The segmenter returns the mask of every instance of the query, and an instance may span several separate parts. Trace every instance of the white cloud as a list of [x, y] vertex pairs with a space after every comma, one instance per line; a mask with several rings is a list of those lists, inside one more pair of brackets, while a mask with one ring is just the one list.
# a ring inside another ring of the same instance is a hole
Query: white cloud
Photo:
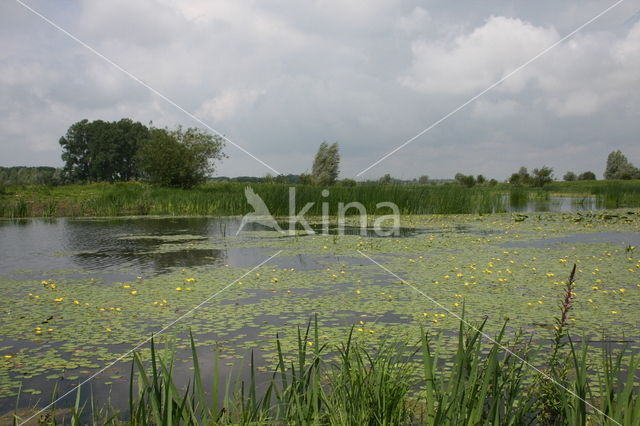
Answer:
[[[522, 20], [497, 16], [493, 16], [482, 26], [467, 34], [458, 35], [451, 41], [437, 41], [415, 40], [412, 45], [413, 63], [407, 73], [400, 77], [401, 83], [411, 88], [426, 94], [470, 94], [484, 89], [556, 41], [559, 37], [554, 29], [537, 27]], [[511, 90], [521, 90], [526, 79], [521, 73], [509, 79], [504, 85]]]

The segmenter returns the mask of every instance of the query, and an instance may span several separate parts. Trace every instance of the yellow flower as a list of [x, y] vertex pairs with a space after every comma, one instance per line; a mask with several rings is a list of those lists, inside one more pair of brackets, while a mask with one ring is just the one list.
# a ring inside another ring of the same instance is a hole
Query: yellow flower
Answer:
[[357, 331], [360, 332], [364, 332], [364, 329], [362, 328], [358, 328]]
[[357, 294], [361, 294], [361, 290], [355, 290], [356, 295]]
[[626, 291], [624, 288], [619, 289], [620, 292], [623, 293]]
[[81, 303], [77, 300], [74, 300], [73, 303], [75, 304], [79, 304]]
[[132, 286], [128, 285], [123, 285], [123, 288], [126, 289], [130, 288]]
[[7, 359], [13, 358], [13, 355], [11, 355], [7, 354], [7, 355], [2, 356]]
[[276, 283], [278, 282], [278, 278], [272, 278], [271, 281], [272, 283]]
[[108, 332], [112, 332], [112, 329], [110, 328], [106, 328], [105, 331]]
[[568, 260], [563, 258], [558, 260], [562, 263], [566, 263], [567, 261]]
[[175, 290], [178, 291], [182, 291], [183, 290], [182, 287], [176, 287]]
[[457, 303], [455, 303], [452, 305], [456, 307], [460, 306], [460, 304], [456, 302]]
[[556, 275], [553, 273], [546, 273], [546, 276], [549, 277], [553, 277]]
[[592, 290], [599, 290], [599, 287], [597, 286], [592, 286], [592, 288], [591, 286]]
[[186, 278], [185, 281], [188, 282], [193, 282], [197, 280], [194, 278]]
[[615, 314], [613, 315], [618, 314], [620, 313], [617, 311], [611, 311], [611, 314]]
[[138, 294], [138, 291], [137, 290], [133, 290], [129, 293], [132, 295], [134, 295]]
[[63, 301], [63, 298], [62, 297], [54, 299], [55, 302], [59, 302]]
[[369, 334], [374, 334], [374, 330], [368, 330]]

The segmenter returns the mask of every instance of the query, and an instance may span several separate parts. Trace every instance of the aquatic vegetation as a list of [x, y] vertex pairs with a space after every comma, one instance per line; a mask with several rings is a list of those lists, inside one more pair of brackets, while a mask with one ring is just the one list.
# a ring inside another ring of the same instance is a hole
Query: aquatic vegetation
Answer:
[[[322, 203], [328, 203], [330, 215], [337, 215], [338, 203], [361, 202], [370, 213], [375, 211], [377, 203], [393, 201], [403, 214], [460, 214], [479, 213], [484, 214], [508, 211], [521, 211], [525, 208], [549, 208], [550, 195], [557, 194], [574, 197], [573, 208], [587, 210], [599, 208], [640, 207], [640, 181], [579, 181], [575, 182], [554, 182], [542, 189], [507, 185], [467, 188], [456, 185], [384, 185], [364, 184], [353, 186], [335, 186], [330, 188], [328, 197], [321, 196], [322, 186], [296, 185], [298, 205], [315, 202], [308, 215], [322, 216]], [[31, 216], [42, 217], [53, 217], [157, 215], [190, 216], [213, 215], [242, 215], [250, 211], [244, 195], [245, 183], [216, 183], [204, 185], [188, 190], [156, 187], [136, 182], [108, 184], [74, 185], [54, 187], [33, 186], [11, 188], [0, 194], [0, 217], [19, 218]], [[288, 190], [290, 185], [270, 183], [249, 184], [276, 216], [288, 215]], [[347, 214], [356, 213], [353, 208]]]
[[[483, 343], [483, 323], [473, 326], [460, 321], [450, 369], [444, 370], [429, 333], [421, 330], [419, 344], [397, 341], [372, 345], [356, 337], [354, 325], [338, 342], [322, 345], [319, 336], [322, 332], [316, 321], [297, 331], [295, 357], [289, 362], [278, 338], [275, 342], [277, 358], [265, 373], [257, 369], [253, 354], [249, 360], [249, 380], [224, 383], [220, 381], [220, 357], [215, 355], [211, 365], [203, 366], [194, 338], [190, 337], [190, 360], [192, 364], [192, 378], [186, 386], [177, 381], [175, 366], [178, 361], [174, 347], [160, 352], [152, 339], [148, 354], [135, 353], [131, 363], [128, 410], [125, 414], [103, 402], [90, 399], [90, 404], [81, 404], [82, 388], [75, 391], [75, 402], [70, 409], [48, 408], [40, 419], [50, 419], [44, 423], [81, 423], [84, 417], [100, 424], [207, 424], [383, 424], [408, 425], [417, 423], [426, 425], [491, 424], [526, 424], [547, 419], [544, 405], [540, 404], [540, 372], [530, 366], [536, 348], [517, 337], [511, 341], [505, 341], [506, 323], [491, 343]], [[553, 377], [548, 386], [559, 389], [553, 423], [582, 425], [593, 424], [631, 424], [640, 414], [640, 397], [634, 390], [634, 378], [639, 364], [633, 359], [623, 362], [623, 350], [615, 358], [611, 352], [603, 351], [601, 358], [605, 398], [592, 391], [593, 377], [587, 374], [586, 349], [579, 350], [573, 346], [561, 356], [570, 374]], [[210, 386], [206, 381], [206, 370], [213, 370]], [[14, 413], [16, 423], [29, 417]]]
[[[326, 355], [326, 363], [338, 362], [340, 351], [336, 349], [353, 328], [354, 343], [362, 344], [372, 358], [378, 346], [391, 338], [414, 344], [422, 339], [421, 325], [429, 335], [430, 350], [438, 355], [438, 373], [445, 375], [454, 373], [459, 324], [455, 316], [463, 313], [472, 323], [484, 323], [484, 330], [493, 337], [502, 331], [505, 316], [510, 318], [503, 339], [513, 342], [518, 330], [533, 338], [534, 348], [553, 342], [557, 300], [566, 288], [569, 265], [577, 264], [572, 309], [566, 319], [574, 335], [602, 345], [625, 339], [632, 354], [639, 351], [635, 307], [640, 301], [639, 260], [636, 252], [627, 250], [640, 223], [637, 209], [590, 213], [534, 213], [516, 223], [511, 214], [481, 215], [431, 215], [402, 217], [403, 226], [417, 229], [403, 238], [368, 238], [357, 235], [285, 237], [265, 230], [235, 237], [219, 233], [214, 221], [190, 219], [133, 219], [81, 220], [82, 229], [99, 236], [101, 228], [109, 230], [111, 240], [100, 240], [99, 249], [89, 246], [52, 248], [52, 256], [41, 270], [12, 270], [13, 265], [3, 268], [0, 284], [4, 290], [0, 311], [6, 320], [0, 333], [0, 395], [12, 401], [23, 382], [23, 395], [47, 394], [55, 382], [72, 383], [71, 377], [84, 377], [114, 359], [148, 335], [172, 321], [249, 270], [255, 263], [283, 248], [285, 252], [246, 277], [172, 329], [175, 348], [181, 357], [191, 344], [186, 331], [191, 328], [197, 348], [216, 347], [222, 369], [238, 362], [254, 350], [256, 372], [277, 365], [280, 355], [288, 366], [297, 359], [298, 341], [295, 325], [304, 327], [309, 317], [318, 312], [318, 337], [305, 342], [306, 348], [333, 347]], [[435, 305], [358, 254], [357, 250], [366, 253], [442, 304], [448, 311]], [[119, 394], [127, 384], [110, 378], [113, 373], [96, 378], [95, 386], [112, 386]], [[70, 260], [87, 269], [49, 269], [50, 260]], [[587, 362], [601, 372], [600, 351], [594, 346], [587, 349]], [[185, 377], [185, 363], [174, 364], [175, 377]], [[363, 407], [341, 407], [339, 412], [362, 412]], [[409, 346], [396, 355], [404, 360], [412, 352]], [[606, 383], [592, 383], [592, 392], [600, 391]], [[175, 223], [175, 231], [162, 233], [169, 223]], [[272, 346], [277, 335], [282, 355]], [[148, 348], [141, 355], [142, 360], [150, 357]], [[548, 361], [537, 357], [536, 366]], [[158, 345], [169, 341], [159, 336]], [[126, 253], [119, 258], [118, 246]]]

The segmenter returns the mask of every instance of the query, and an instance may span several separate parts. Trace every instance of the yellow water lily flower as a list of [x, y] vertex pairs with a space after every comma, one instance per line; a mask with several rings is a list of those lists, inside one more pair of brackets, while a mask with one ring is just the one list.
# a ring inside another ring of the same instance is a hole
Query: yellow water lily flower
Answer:
[[181, 287], [176, 287], [175, 290], [177, 291], [181, 291], [184, 289]]

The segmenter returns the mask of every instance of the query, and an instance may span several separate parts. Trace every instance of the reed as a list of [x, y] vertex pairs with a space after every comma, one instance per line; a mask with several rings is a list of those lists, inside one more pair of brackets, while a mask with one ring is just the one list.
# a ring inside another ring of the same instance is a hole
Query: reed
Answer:
[[[252, 356], [249, 382], [221, 383], [216, 358], [210, 392], [206, 391], [195, 342], [191, 339], [193, 370], [193, 378], [186, 387], [177, 386], [173, 367], [175, 356], [160, 355], [152, 340], [150, 358], [146, 363], [138, 353], [134, 357], [131, 368], [128, 412], [120, 413], [109, 405], [91, 399], [91, 403], [82, 403], [78, 393], [73, 405], [65, 410], [56, 408], [42, 416], [43, 424], [145, 425], [150, 424], [218, 425], [238, 424], [412, 425], [512, 424], [633, 425], [640, 416], [640, 400], [637, 387], [638, 361], [623, 350], [616, 355], [603, 349], [600, 372], [595, 374], [587, 356], [588, 345], [576, 348], [570, 339], [569, 349], [559, 361], [566, 366], [566, 374], [552, 376], [549, 386], [560, 384], [572, 393], [559, 388], [555, 395], [554, 416], [549, 423], [539, 386], [538, 372], [528, 366], [536, 349], [518, 335], [509, 343], [505, 341], [506, 324], [490, 344], [483, 341], [483, 323], [471, 328], [466, 322], [460, 322], [457, 346], [451, 369], [440, 369], [443, 360], [433, 348], [431, 336], [424, 331], [421, 343], [415, 346], [385, 342], [375, 347], [354, 339], [353, 328], [342, 343], [332, 348], [320, 344], [317, 319], [298, 331], [298, 347], [295, 360], [287, 363], [280, 342], [276, 340], [279, 361], [273, 368], [266, 388], [260, 388]], [[22, 419], [16, 414], [14, 423], [19, 424]]]

